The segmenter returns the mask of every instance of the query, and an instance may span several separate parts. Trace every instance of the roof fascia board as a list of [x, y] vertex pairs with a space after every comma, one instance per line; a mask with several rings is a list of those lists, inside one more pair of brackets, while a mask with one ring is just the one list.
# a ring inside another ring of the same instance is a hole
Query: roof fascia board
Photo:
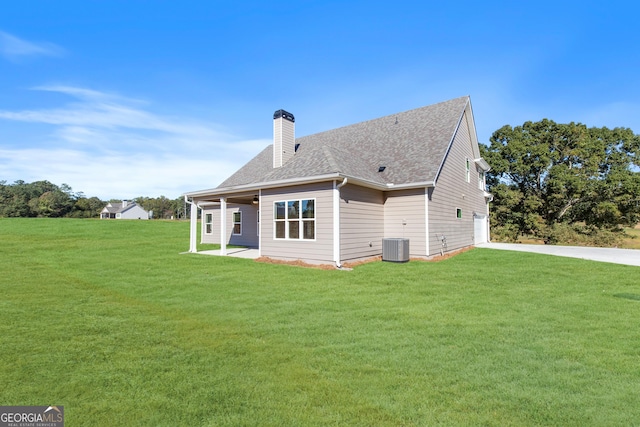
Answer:
[[435, 187], [435, 182], [433, 181], [422, 181], [424, 182], [419, 182], [402, 184], [398, 185], [390, 184], [387, 185], [387, 190], [398, 190], [409, 189], [422, 188]]
[[301, 185], [335, 180], [347, 178], [349, 183], [377, 190], [386, 191], [431, 187], [435, 186], [434, 181], [428, 181], [411, 183], [395, 185], [391, 183], [383, 184], [357, 178], [343, 174], [336, 173], [300, 179], [300, 178], [260, 183], [217, 189], [217, 188], [186, 193], [185, 196], [192, 198], [214, 197], [221, 196], [243, 192], [248, 192], [273, 188]]
[[469, 96], [467, 99], [465, 107], [462, 111], [459, 118], [453, 133], [449, 142], [447, 148], [438, 168], [435, 179], [436, 183], [438, 179], [444, 165], [446, 158], [447, 158], [459, 129], [466, 112], [470, 102]]
[[470, 97], [465, 108], [465, 112], [467, 113], [467, 121], [468, 127], [470, 134], [472, 145], [474, 152], [477, 152], [477, 156], [479, 159], [480, 155], [478, 145], [479, 143], [476, 130], [475, 121], [471, 104]]
[[340, 174], [336, 173], [302, 178], [292, 178], [283, 180], [264, 182], [254, 183], [224, 188], [215, 188], [185, 193], [184, 195], [188, 197], [192, 197], [211, 196], [231, 194], [242, 192], [256, 191], [256, 190], [305, 184], [328, 181], [341, 178]]
[[490, 170], [491, 168], [491, 167], [486, 160], [480, 157], [481, 158], [474, 159], [474, 162], [481, 168], [485, 171], [485, 172]]

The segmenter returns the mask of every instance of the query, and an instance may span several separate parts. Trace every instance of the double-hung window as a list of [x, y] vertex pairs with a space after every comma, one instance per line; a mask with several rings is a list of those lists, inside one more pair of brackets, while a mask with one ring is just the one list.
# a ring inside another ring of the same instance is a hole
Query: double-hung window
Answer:
[[274, 203], [274, 235], [275, 239], [303, 240], [315, 240], [315, 199], [301, 199], [299, 200], [280, 201]]
[[206, 213], [205, 216], [205, 234], [212, 234], [213, 230], [213, 215], [210, 213]]
[[233, 212], [233, 229], [232, 234], [235, 235], [241, 235], [242, 233], [242, 215], [240, 211], [236, 211], [238, 212]]
[[466, 178], [466, 182], [471, 182], [471, 163], [469, 158], [466, 158]]

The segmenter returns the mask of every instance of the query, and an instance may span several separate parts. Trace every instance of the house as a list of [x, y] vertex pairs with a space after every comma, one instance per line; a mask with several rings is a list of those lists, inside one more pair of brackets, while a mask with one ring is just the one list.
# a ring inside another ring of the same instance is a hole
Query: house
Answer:
[[100, 219], [143, 219], [148, 220], [150, 217], [150, 213], [138, 205], [134, 202], [123, 199], [122, 203], [114, 202], [108, 203], [103, 209], [100, 214]]
[[[489, 240], [488, 206], [492, 196], [485, 191], [485, 173], [491, 168], [480, 156], [470, 97], [461, 97], [444, 102], [299, 138], [294, 136], [295, 118], [291, 113], [279, 109], [274, 115], [273, 143], [215, 188], [185, 193], [185, 200], [202, 210], [201, 241], [205, 243], [222, 243], [258, 248], [260, 255], [278, 259], [334, 264], [381, 255], [384, 238], [409, 239], [410, 257], [427, 257], [471, 246]], [[191, 211], [190, 252], [196, 252], [197, 228], [197, 209]], [[226, 245], [221, 245], [221, 253], [226, 255]]]

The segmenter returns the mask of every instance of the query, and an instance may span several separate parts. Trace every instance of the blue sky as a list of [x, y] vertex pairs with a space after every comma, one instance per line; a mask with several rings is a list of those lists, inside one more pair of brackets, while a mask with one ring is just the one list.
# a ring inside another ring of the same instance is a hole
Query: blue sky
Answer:
[[579, 121], [589, 126], [628, 127], [640, 134], [640, 33], [637, 29], [638, 4], [620, 1], [538, 2], [482, 1], [433, 2], [425, 1], [225, 1], [108, 1], [36, 0], [4, 3], [0, 15], [0, 182], [47, 180], [102, 199], [164, 196], [178, 198], [183, 192], [214, 187], [272, 141], [272, 112], [282, 108], [296, 115], [296, 136], [302, 136], [470, 94], [480, 143], [488, 143], [491, 133], [506, 124], [515, 125], [547, 118], [560, 122]]

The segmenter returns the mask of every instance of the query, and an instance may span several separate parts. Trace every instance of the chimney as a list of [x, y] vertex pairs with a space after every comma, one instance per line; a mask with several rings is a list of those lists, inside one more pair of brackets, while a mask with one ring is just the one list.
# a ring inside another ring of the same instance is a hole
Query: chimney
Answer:
[[130, 201], [126, 200], [123, 199], [122, 202], [122, 207], [124, 208], [128, 206], [128, 202]]
[[278, 168], [285, 164], [288, 160], [292, 158], [295, 153], [295, 120], [293, 114], [281, 109], [276, 111], [274, 114], [274, 135], [273, 158], [273, 167]]

